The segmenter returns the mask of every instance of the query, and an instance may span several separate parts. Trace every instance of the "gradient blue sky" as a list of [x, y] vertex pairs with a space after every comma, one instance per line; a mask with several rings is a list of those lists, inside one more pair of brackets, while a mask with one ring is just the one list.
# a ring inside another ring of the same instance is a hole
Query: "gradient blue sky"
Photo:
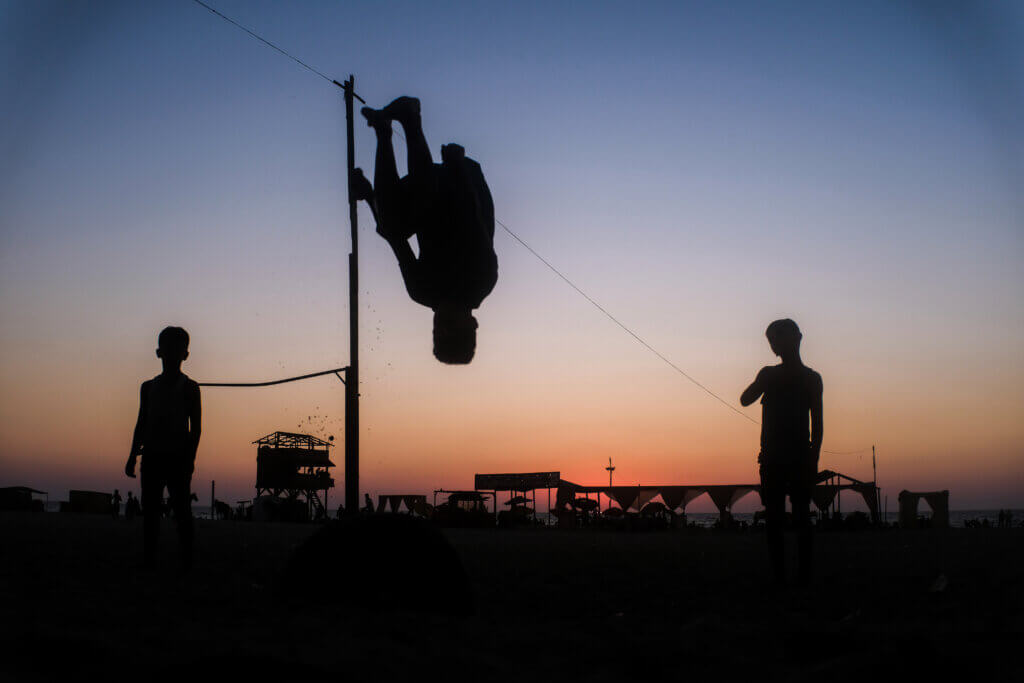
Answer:
[[[355, 73], [358, 93], [378, 107], [401, 93], [420, 96], [430, 146], [458, 140], [483, 165], [501, 219], [654, 346], [732, 403], [759, 367], [773, 361], [762, 334], [770, 319], [793, 316], [805, 331], [804, 359], [826, 377], [826, 449], [841, 451], [878, 443], [886, 490], [952, 488], [954, 508], [1024, 504], [1024, 192], [1024, 8], [1018, 3], [287, 3], [211, 0], [212, 5], [336, 79]], [[68, 488], [113, 488], [129, 443], [139, 380], [157, 373], [155, 334], [166, 323], [184, 324], [194, 336], [187, 372], [199, 379], [268, 379], [347, 363], [343, 104], [340, 91], [188, 0], [143, 3], [6, 2], [0, 9], [3, 119], [0, 188], [0, 484], [29, 484], [61, 494]], [[479, 356], [470, 368], [442, 368], [430, 356], [430, 312], [407, 300], [391, 255], [363, 211], [364, 483], [375, 494], [469, 485], [473, 472], [558, 469], [579, 483], [601, 482], [606, 456], [615, 456], [622, 481], [723, 483], [753, 480], [757, 430], [693, 387], [602, 317], [499, 229], [501, 280], [480, 310]], [[228, 496], [251, 496], [254, 439], [277, 428], [341, 434], [341, 393], [334, 379], [263, 392], [203, 394], [207, 417], [197, 481], [216, 478]], [[822, 465], [871, 478], [863, 457], [825, 459]], [[373, 138], [357, 127], [357, 164], [372, 170]]]

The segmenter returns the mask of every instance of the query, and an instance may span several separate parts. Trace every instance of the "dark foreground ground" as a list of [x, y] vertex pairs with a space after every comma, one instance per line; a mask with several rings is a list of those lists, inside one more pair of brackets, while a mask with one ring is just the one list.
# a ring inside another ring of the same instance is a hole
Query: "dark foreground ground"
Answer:
[[[174, 531], [164, 529], [165, 568], [151, 575], [138, 571], [142, 524], [86, 516], [0, 513], [0, 680], [368, 680], [594, 681], [759, 680], [1019, 680], [1024, 668], [1024, 530], [889, 531], [818, 534], [819, 580], [807, 590], [772, 591], [764, 577], [764, 538], [758, 534], [627, 533], [547, 530], [445, 532], [464, 561], [476, 595], [477, 615], [464, 618], [397, 612], [380, 613], [318, 602], [318, 596], [344, 596], [330, 565], [321, 567], [297, 585], [282, 587], [275, 579], [290, 554], [316, 527], [225, 522], [198, 522], [197, 568], [184, 580], [174, 574]], [[419, 558], [408, 557], [404, 565], [411, 578], [418, 574]], [[378, 558], [354, 557], [371, 572]]]

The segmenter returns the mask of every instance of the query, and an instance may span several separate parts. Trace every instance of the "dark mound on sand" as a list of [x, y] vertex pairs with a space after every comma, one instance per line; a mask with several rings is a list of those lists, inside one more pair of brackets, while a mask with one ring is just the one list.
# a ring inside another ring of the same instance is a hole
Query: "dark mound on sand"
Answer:
[[[394, 610], [453, 615], [469, 615], [475, 612], [475, 602], [469, 578], [456, 551], [440, 532], [425, 521], [405, 515], [379, 514], [330, 523], [300, 545], [289, 560], [277, 583], [278, 594], [285, 599], [302, 601], [308, 599], [320, 604], [357, 607], [375, 610]], [[310, 579], [329, 577], [332, 587], [329, 591], [309, 591]]]

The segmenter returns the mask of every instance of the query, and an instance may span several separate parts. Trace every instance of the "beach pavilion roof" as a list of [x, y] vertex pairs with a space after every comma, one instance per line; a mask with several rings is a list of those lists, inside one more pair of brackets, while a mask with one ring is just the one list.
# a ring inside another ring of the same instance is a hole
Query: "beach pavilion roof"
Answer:
[[306, 448], [311, 449], [332, 447], [335, 444], [306, 434], [277, 431], [260, 438], [252, 442], [261, 446], [270, 446], [280, 448]]

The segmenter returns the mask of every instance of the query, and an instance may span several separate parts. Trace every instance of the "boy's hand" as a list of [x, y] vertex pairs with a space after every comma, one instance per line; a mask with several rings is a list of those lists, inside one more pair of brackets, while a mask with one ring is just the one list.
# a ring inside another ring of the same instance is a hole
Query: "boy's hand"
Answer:
[[135, 478], [136, 476], [135, 472], [137, 456], [133, 452], [129, 457], [127, 462], [125, 466], [125, 475], [131, 478]]
[[368, 201], [373, 201], [373, 188], [371, 184], [364, 174], [361, 168], [355, 168], [352, 180], [352, 193], [355, 199], [360, 200]]

